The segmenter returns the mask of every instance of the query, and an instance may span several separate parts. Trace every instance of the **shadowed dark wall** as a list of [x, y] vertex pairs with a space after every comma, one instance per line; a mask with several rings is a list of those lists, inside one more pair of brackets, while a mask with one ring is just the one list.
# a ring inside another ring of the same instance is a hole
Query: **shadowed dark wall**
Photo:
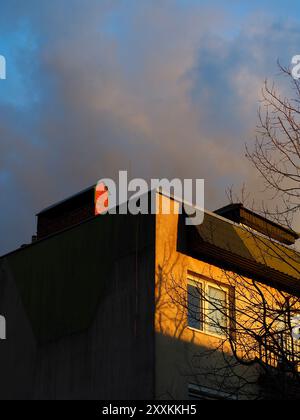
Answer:
[[11, 254], [0, 260], [0, 313], [7, 318], [7, 341], [0, 341], [0, 399], [30, 398], [39, 399], [132, 399], [153, 398], [154, 392], [154, 346], [153, 342], [154, 296], [154, 263], [155, 218], [151, 216], [108, 216], [93, 219], [74, 228]]

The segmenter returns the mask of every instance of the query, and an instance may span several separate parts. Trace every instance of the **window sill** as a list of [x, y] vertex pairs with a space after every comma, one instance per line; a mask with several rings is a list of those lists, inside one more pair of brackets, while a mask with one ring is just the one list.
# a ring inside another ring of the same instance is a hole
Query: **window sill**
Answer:
[[226, 339], [226, 335], [220, 335], [205, 331], [200, 330], [192, 327], [187, 326], [186, 328], [191, 331], [196, 332], [199, 334], [214, 338], [216, 338], [220, 340], [222, 340]]

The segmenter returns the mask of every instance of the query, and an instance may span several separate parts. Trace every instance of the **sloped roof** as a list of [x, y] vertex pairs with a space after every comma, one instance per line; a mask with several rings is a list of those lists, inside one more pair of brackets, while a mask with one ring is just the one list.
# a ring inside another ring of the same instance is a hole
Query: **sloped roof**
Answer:
[[231, 264], [236, 268], [238, 266], [251, 274], [255, 272], [259, 275], [289, 284], [300, 289], [300, 254], [293, 249], [285, 246], [264, 236], [244, 227], [239, 226], [222, 218], [205, 212], [204, 223], [195, 227], [197, 234], [190, 235], [191, 242], [193, 249], [202, 253], [210, 254], [212, 258]]
[[264, 234], [269, 238], [271, 238], [287, 245], [291, 245], [295, 244], [295, 241], [299, 239], [299, 234], [294, 231], [271, 220], [263, 216], [244, 207], [244, 205], [240, 203], [233, 203], [215, 211], [215, 213], [237, 223], [242, 224], [256, 230], [257, 231]]

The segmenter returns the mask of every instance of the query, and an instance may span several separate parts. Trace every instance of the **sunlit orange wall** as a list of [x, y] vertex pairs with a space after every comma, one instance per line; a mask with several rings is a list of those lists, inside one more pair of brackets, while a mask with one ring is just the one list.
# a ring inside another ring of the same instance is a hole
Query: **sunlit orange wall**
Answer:
[[[217, 364], [222, 356], [216, 352], [208, 361], [205, 357], [195, 358], [195, 354], [203, 354], [208, 349], [216, 349], [221, 341], [213, 336], [187, 328], [187, 311], [179, 297], [186, 297], [188, 271], [228, 285], [228, 279], [222, 270], [217, 267], [177, 252], [178, 218], [179, 204], [162, 195], [157, 195], [156, 235], [156, 287], [155, 336], [156, 364], [155, 368], [156, 378], [156, 398], [187, 398], [188, 383], [199, 383], [199, 376], [194, 373], [198, 372], [197, 364]], [[161, 214], [163, 205], [171, 205], [171, 214]], [[204, 376], [200, 378], [203, 385], [212, 386], [211, 382]]]
[[[156, 398], [187, 398], [187, 383], [194, 383], [197, 379], [192, 377], [195, 370], [191, 365], [193, 356], [203, 348], [214, 348], [219, 343], [217, 338], [187, 328], [187, 314], [184, 306], [180, 302], [176, 305], [174, 301], [179, 292], [183, 297], [187, 284], [187, 275], [189, 271], [220, 281], [226, 282], [223, 272], [218, 268], [184, 255], [177, 252], [178, 211], [179, 204], [162, 195], [157, 195], [156, 235], [156, 305], [155, 320], [156, 342]], [[162, 213], [162, 206], [170, 204], [172, 214], [166, 215]], [[176, 290], [174, 296], [174, 284]], [[182, 285], [181, 293], [179, 285]], [[188, 374], [193, 374], [187, 378]]]

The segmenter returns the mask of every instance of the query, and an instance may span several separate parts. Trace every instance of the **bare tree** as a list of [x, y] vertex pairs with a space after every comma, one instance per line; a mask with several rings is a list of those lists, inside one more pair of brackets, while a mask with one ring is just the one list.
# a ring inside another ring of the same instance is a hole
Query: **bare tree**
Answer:
[[283, 85], [282, 91], [288, 93], [281, 93], [279, 88], [273, 83], [266, 81], [262, 90], [262, 96], [261, 105], [259, 111], [259, 124], [257, 128], [257, 134], [254, 148], [247, 147], [247, 156], [263, 179], [266, 188], [272, 195], [272, 203], [275, 199], [276, 204], [271, 210], [268, 206], [264, 206], [264, 213], [281, 223], [291, 227], [293, 222], [294, 216], [299, 212], [300, 206], [300, 81], [293, 78], [290, 69], [278, 64], [281, 75], [289, 82]]

